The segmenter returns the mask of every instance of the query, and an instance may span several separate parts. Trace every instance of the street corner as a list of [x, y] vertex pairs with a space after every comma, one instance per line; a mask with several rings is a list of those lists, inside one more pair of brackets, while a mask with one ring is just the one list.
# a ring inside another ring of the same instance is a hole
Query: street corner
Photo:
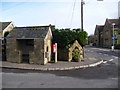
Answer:
[[84, 62], [86, 61], [82, 62], [69, 62], [59, 61], [55, 64], [51, 64], [41, 65], [27, 64], [19, 64], [15, 63], [7, 62], [4, 61], [4, 63], [3, 61], [1, 67], [0, 65], [1, 68], [14, 69], [30, 70], [43, 71], [55, 71], [68, 70], [72, 70], [85, 68], [94, 67], [103, 63], [103, 60], [96, 60], [98, 61], [90, 62]]

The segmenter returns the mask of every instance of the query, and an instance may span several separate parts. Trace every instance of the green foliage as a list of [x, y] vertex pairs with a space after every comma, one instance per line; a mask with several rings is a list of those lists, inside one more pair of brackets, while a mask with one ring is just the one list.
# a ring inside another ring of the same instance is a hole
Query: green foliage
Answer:
[[78, 41], [82, 46], [86, 45], [87, 39], [86, 40], [87, 36], [87, 32], [85, 31], [83, 31], [79, 29], [72, 29], [74, 30], [66, 29], [56, 29], [52, 31], [53, 35], [53, 42], [56, 43], [54, 42], [58, 43], [58, 48], [66, 48], [66, 49], [70, 47], [70, 43], [76, 40], [78, 40]]
[[120, 44], [116, 44], [118, 45], [115, 45], [115, 49], [120, 49]]
[[78, 49], [74, 49], [72, 53], [72, 57], [76, 60], [80, 59], [80, 53]]

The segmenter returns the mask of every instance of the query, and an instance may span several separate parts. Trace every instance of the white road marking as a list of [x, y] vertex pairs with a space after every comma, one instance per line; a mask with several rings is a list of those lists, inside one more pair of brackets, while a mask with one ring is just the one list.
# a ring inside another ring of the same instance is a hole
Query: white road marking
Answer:
[[119, 57], [113, 56], [112, 57], [117, 59]]
[[108, 62], [109, 61], [105, 61], [103, 62], [104, 64]]
[[111, 59], [108, 61], [113, 61], [115, 59]]
[[118, 80], [118, 78], [109, 78], [111, 79]]
[[93, 49], [97, 49], [101, 51], [110, 51], [110, 49], [102, 49], [94, 48], [90, 48]]

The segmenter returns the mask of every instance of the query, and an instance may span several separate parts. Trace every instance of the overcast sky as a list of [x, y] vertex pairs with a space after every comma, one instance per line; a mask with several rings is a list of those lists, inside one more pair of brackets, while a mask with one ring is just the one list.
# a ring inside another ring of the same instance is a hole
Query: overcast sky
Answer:
[[[56, 26], [56, 28], [80, 28], [81, 26], [81, 22], [80, 24], [81, 19], [80, 6], [80, 0], [2, 0], [0, 3], [0, 12], [3, 12], [1, 13], [0, 14], [0, 21], [13, 21], [14, 25], [17, 26], [22, 26], [47, 25], [52, 24]], [[113, 19], [117, 19], [118, 17], [118, 1], [120, 1], [120, 0], [106, 0], [102, 1], [92, 0], [83, 0], [85, 1], [84, 10], [84, 30], [88, 32], [89, 35], [94, 33], [95, 28], [96, 24], [99, 25], [103, 25], [105, 22], [106, 18]], [[74, 12], [73, 10], [74, 2], [76, 2], [75, 5]], [[73, 15], [73, 19], [72, 17]]]

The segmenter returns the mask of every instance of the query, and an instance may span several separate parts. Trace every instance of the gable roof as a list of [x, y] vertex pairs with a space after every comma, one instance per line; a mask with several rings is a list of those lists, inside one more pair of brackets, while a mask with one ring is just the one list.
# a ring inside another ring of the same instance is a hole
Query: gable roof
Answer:
[[70, 46], [69, 50], [72, 50], [76, 47], [78, 47], [78, 49], [82, 49], [82, 47], [76, 39], [73, 44]]
[[2, 29], [2, 31], [12, 22], [0, 22], [0, 29]]
[[[98, 34], [103, 31], [104, 25], [96, 25], [95, 32], [94, 30], [94, 35]], [[98, 33], [97, 34], [97, 32], [98, 32]]]
[[104, 25], [96, 25], [96, 29], [101, 32], [102, 30], [103, 32]]
[[45, 38], [49, 30], [49, 26], [32, 26], [28, 27], [16, 27], [11, 31], [7, 37], [7, 38], [11, 38], [22, 39], [26, 39], [39, 38]]
[[108, 22], [111, 26], [114, 22], [116, 27], [117, 25], [118, 27], [119, 21], [119, 19], [107, 19]]

